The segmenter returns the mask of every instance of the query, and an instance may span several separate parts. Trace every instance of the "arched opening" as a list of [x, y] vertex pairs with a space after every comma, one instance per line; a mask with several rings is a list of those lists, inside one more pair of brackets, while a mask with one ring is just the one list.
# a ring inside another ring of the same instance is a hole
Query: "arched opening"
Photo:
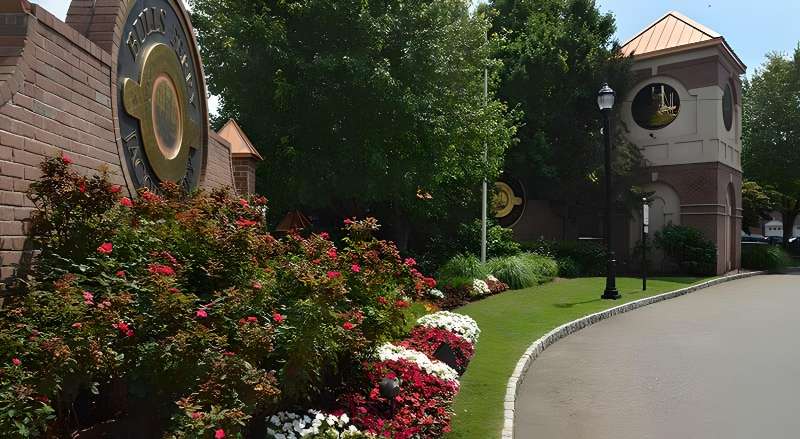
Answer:
[[[648, 258], [651, 262], [652, 267], [657, 268], [664, 268], [664, 256], [662, 252], [652, 247], [656, 233], [660, 232], [665, 227], [671, 224], [677, 225], [681, 225], [680, 199], [678, 193], [670, 186], [664, 183], [657, 182], [643, 186], [642, 189], [645, 193], [652, 193], [650, 207], [650, 218], [648, 240], [651, 250]], [[640, 210], [631, 222], [631, 238], [630, 242], [634, 244], [641, 243], [642, 219]]]

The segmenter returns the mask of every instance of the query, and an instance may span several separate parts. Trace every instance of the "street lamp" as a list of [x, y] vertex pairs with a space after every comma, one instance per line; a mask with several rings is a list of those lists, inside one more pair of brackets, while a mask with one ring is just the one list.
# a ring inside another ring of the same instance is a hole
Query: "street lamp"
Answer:
[[616, 287], [616, 260], [612, 245], [612, 217], [613, 205], [612, 186], [610, 120], [609, 116], [614, 105], [615, 99], [615, 92], [605, 83], [598, 93], [597, 102], [603, 116], [603, 130], [605, 146], [605, 165], [606, 207], [605, 222], [607, 254], [607, 273], [605, 290], [601, 299], [618, 299], [621, 297]]

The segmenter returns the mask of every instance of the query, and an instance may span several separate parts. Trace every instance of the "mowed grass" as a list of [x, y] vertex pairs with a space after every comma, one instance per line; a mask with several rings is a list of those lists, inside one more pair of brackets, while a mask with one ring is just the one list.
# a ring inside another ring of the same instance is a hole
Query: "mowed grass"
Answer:
[[647, 292], [641, 291], [641, 280], [633, 278], [617, 278], [617, 286], [622, 296], [618, 301], [600, 300], [605, 284], [605, 278], [585, 278], [569, 280], [561, 280], [540, 286], [508, 292], [466, 305], [454, 311], [470, 316], [476, 320], [482, 331], [476, 349], [476, 354], [461, 381], [461, 387], [454, 406], [453, 430], [446, 439], [498, 439], [503, 423], [503, 403], [507, 382], [518, 360], [531, 343], [556, 327], [583, 316], [635, 300], [679, 289], [704, 280], [700, 278], [650, 278]]

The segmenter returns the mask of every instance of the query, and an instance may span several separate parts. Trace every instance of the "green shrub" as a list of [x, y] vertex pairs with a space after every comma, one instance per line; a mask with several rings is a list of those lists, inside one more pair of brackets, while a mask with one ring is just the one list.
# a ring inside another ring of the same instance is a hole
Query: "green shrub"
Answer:
[[582, 271], [580, 267], [576, 261], [571, 257], [565, 257], [557, 259], [559, 276], [566, 278], [573, 278], [580, 277]]
[[[405, 333], [408, 303], [433, 287], [436, 282], [419, 274], [412, 259], [402, 260], [394, 244], [371, 238], [378, 225], [374, 220], [346, 221], [346, 236], [338, 248], [324, 233], [306, 238], [292, 235], [278, 241], [264, 230], [265, 198], [238, 198], [224, 191], [184, 193], [174, 184], [164, 184], [158, 193], [142, 190], [135, 201], [120, 195], [121, 190], [102, 176], [87, 178], [72, 170], [66, 157], [46, 161], [42, 166], [43, 178], [31, 185], [31, 199], [35, 202], [34, 238], [41, 253], [21, 290], [0, 313], [0, 431], [3, 437], [70, 437], [75, 430], [115, 421], [119, 428], [136, 428], [137, 437], [210, 437], [216, 429], [224, 429], [230, 437], [240, 437], [257, 416], [286, 406], [322, 403], [341, 390], [381, 343]], [[149, 419], [153, 422], [134, 425], [137, 419]]]
[[473, 279], [485, 279], [488, 274], [487, 268], [482, 264], [478, 258], [473, 255], [465, 254], [459, 254], [449, 260], [438, 270], [437, 275], [438, 280], [446, 284], [450, 284], [461, 279], [467, 279], [470, 286]]
[[786, 268], [792, 265], [792, 258], [781, 247], [763, 244], [746, 244], [742, 246], [742, 267], [747, 269], [756, 270], [766, 270], [774, 273], [785, 272]]
[[669, 225], [655, 234], [655, 246], [664, 251], [666, 256], [676, 263], [682, 273], [693, 275], [713, 275], [716, 270], [716, 247], [713, 242], [705, 238], [699, 230], [686, 226]]
[[[459, 225], [455, 234], [451, 233], [439, 234], [429, 237], [423, 251], [414, 255], [422, 268], [433, 272], [447, 262], [450, 258], [460, 254], [470, 254], [475, 255], [480, 254], [481, 247], [481, 223], [478, 219], [474, 221]], [[494, 224], [490, 220], [487, 230], [487, 253], [489, 257], [504, 257], [521, 253], [520, 244], [513, 239], [513, 230]]]
[[551, 258], [531, 253], [523, 253], [523, 254], [501, 258], [494, 258], [487, 261], [487, 266], [490, 274], [496, 277], [501, 281], [513, 289], [520, 289], [529, 287], [550, 281], [558, 274], [558, 264]]
[[538, 254], [552, 256], [558, 260], [569, 258], [574, 262], [574, 266], [578, 271], [574, 277], [583, 276], [597, 276], [605, 274], [606, 264], [606, 250], [604, 246], [601, 242], [593, 241], [554, 241], [540, 240], [523, 244], [524, 249]]

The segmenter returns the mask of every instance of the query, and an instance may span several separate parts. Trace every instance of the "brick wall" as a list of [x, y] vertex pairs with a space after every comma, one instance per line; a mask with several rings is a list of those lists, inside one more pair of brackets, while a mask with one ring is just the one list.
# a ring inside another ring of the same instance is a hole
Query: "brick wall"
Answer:
[[[31, 182], [40, 177], [38, 166], [44, 158], [66, 153], [72, 158], [78, 171], [88, 175], [96, 174], [102, 169], [108, 170], [113, 183], [120, 184], [128, 195], [132, 190], [126, 179], [117, 139], [119, 134], [113, 118], [116, 98], [115, 64], [112, 62], [121, 9], [126, 10], [126, 0], [74, 0], [70, 8], [68, 25], [40, 7], [21, 0], [18, 6], [1, 7], [0, 20], [0, 279], [5, 280], [15, 275], [15, 265], [32, 254], [27, 246], [28, 219], [34, 206], [24, 194]], [[201, 186], [233, 186], [230, 145], [214, 133], [210, 131], [206, 164], [202, 175]]]
[[255, 185], [256, 187], [255, 175], [257, 163], [256, 159], [252, 157], [232, 157], [234, 182], [237, 192], [244, 194], [250, 194], [255, 193]]
[[232, 171], [230, 145], [227, 141], [211, 130], [209, 136], [207, 163], [205, 171], [201, 178], [201, 186], [206, 188], [215, 187], [233, 187], [233, 182], [231, 177]]

